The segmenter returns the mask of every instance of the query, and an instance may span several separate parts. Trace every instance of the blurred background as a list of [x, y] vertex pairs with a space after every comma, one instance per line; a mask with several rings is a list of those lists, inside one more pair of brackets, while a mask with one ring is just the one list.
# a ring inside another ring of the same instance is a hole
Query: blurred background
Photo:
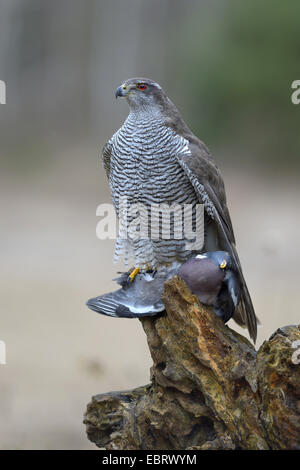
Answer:
[[138, 321], [106, 318], [86, 309], [86, 299], [116, 288], [111, 280], [122, 266], [112, 265], [114, 242], [96, 239], [96, 205], [110, 201], [108, 184], [100, 163], [100, 150], [113, 132], [119, 128], [127, 114], [127, 104], [114, 98], [115, 88], [131, 76], [146, 76], [159, 82], [178, 107], [188, 125], [210, 148], [223, 174], [240, 257], [256, 310], [262, 324], [259, 329], [258, 346], [278, 327], [299, 322], [299, 201], [300, 106], [291, 103], [291, 83], [300, 77], [300, 4], [298, 0], [244, 0], [83, 0], [0, 0], [0, 79], [7, 83], [7, 105], [0, 105], [0, 124], [1, 284], [0, 338], [7, 345], [7, 365], [0, 367], [0, 449], [94, 449], [86, 437], [82, 419], [87, 403], [93, 394], [139, 386], [148, 382], [151, 363], [142, 327]]

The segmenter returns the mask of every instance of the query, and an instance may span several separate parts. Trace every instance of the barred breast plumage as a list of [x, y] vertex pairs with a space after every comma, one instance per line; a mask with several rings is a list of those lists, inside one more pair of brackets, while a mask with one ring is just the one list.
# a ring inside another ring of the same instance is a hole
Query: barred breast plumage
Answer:
[[[148, 218], [151, 206], [166, 204], [171, 205], [175, 203], [181, 206], [188, 204], [194, 208], [199, 201], [193, 187], [176, 158], [177, 154], [188, 155], [189, 151], [188, 142], [182, 137], [177, 135], [174, 130], [166, 126], [161, 118], [155, 111], [148, 112], [131, 112], [123, 125], [111, 139], [110, 175], [109, 180], [114, 203], [118, 216], [120, 209], [120, 197], [127, 199], [128, 206], [135, 204], [142, 204], [148, 208]], [[135, 265], [142, 268], [147, 265], [151, 267], [176, 260], [186, 260], [191, 253], [186, 247], [186, 238], [175, 239], [176, 223], [181, 224], [179, 228], [182, 233], [182, 222], [178, 219], [171, 217], [170, 230], [170, 239], [162, 239], [162, 236], [156, 233], [154, 237], [143, 238], [135, 240], [128, 231], [128, 227], [133, 217], [129, 217], [123, 233], [124, 237], [119, 236], [116, 246], [115, 259], [119, 259], [123, 255], [126, 263], [129, 256], [134, 255]], [[151, 216], [151, 228], [156, 227], [155, 213]], [[193, 224], [197, 213], [193, 211]], [[204, 228], [197, 227], [198, 233]], [[139, 213], [141, 220], [143, 219], [143, 214]]]

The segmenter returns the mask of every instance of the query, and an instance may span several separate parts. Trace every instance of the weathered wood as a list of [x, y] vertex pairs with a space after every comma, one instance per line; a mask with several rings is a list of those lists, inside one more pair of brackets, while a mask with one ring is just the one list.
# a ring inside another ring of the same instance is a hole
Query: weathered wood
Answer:
[[113, 392], [95, 396], [88, 405], [84, 421], [89, 439], [100, 447], [110, 449], [266, 449], [300, 449], [300, 365], [292, 361], [294, 341], [300, 340], [300, 327], [290, 326], [277, 330], [269, 340], [265, 341], [257, 353], [250, 342], [224, 324], [211, 309], [201, 305], [196, 297], [192, 295], [183, 281], [176, 277], [166, 283], [164, 298], [166, 313], [158, 317], [141, 319], [153, 361], [151, 372], [151, 384], [124, 392]]

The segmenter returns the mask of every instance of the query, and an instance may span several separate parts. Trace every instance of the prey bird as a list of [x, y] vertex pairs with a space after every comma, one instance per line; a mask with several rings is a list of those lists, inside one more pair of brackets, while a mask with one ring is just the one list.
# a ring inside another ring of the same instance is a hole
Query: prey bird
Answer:
[[[232, 316], [238, 324], [248, 328], [251, 337], [255, 342], [257, 334], [257, 320], [235, 246], [235, 238], [227, 205], [223, 179], [206, 145], [193, 134], [182, 119], [179, 112], [160, 85], [150, 79], [142, 78], [131, 78], [117, 88], [116, 97], [123, 97], [127, 100], [130, 110], [129, 115], [121, 127], [104, 146], [102, 154], [103, 162], [109, 181], [113, 203], [120, 221], [122, 217], [121, 199], [125, 197], [128, 205], [141, 204], [150, 210], [151, 206], [166, 204], [170, 205], [177, 204], [181, 206], [190, 205], [193, 209], [199, 204], [204, 204], [204, 227], [197, 227], [205, 232], [204, 243], [200, 252], [225, 251], [230, 257], [241, 286], [240, 298]], [[123, 232], [117, 239], [115, 254], [116, 260], [123, 256], [125, 260], [133, 253], [136, 267], [131, 274], [131, 280], [138, 272], [145, 273], [147, 269], [154, 270], [162, 266], [167, 266], [174, 262], [185, 263], [194, 253], [187, 244], [188, 240], [184, 233], [181, 238], [173, 236], [178, 228], [173, 220], [169, 239], [133, 236], [128, 228], [132, 220], [130, 218], [122, 228]]]
[[212, 306], [217, 316], [226, 323], [233, 315], [240, 298], [241, 287], [240, 282], [229, 254], [223, 251], [205, 253], [191, 257], [184, 263], [173, 262], [170, 266], [163, 265], [153, 272], [141, 272], [136, 275], [132, 282], [129, 273], [123, 273], [119, 278], [115, 279], [121, 288], [117, 290], [88, 300], [87, 306], [98, 313], [117, 318], [138, 318], [156, 315], [166, 310], [162, 299], [165, 281], [176, 275], [180, 277], [186, 282], [192, 293], [196, 295], [202, 304]]

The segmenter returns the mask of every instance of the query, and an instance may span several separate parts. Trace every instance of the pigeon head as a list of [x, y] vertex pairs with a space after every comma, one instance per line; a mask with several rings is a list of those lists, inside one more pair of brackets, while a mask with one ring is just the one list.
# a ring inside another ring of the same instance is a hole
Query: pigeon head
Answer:
[[178, 274], [186, 283], [193, 293], [198, 296], [199, 299], [203, 304], [214, 305], [222, 288], [224, 282], [231, 273], [231, 259], [228, 253], [224, 251], [216, 251], [214, 252], [207, 252], [191, 258], [180, 267]]
[[116, 89], [116, 98], [121, 97], [125, 97], [131, 109], [132, 108], [139, 109], [139, 108], [163, 106], [164, 102], [168, 99], [167, 96], [161, 87], [157, 83], [152, 80], [145, 78], [131, 78], [126, 81], [120, 86]]

